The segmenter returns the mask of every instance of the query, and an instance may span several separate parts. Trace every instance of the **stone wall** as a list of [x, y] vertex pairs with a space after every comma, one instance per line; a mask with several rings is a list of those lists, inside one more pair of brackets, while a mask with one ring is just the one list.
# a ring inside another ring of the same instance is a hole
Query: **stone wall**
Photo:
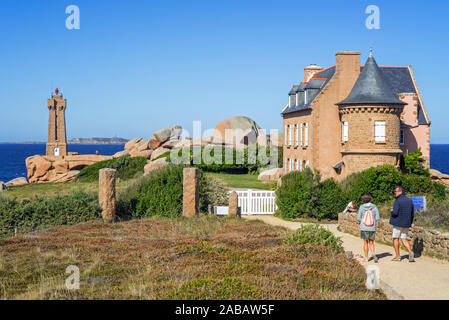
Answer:
[[[422, 254], [439, 257], [440, 258], [449, 259], [449, 233], [442, 234], [438, 231], [425, 229], [421, 227], [411, 226], [409, 233], [409, 239], [416, 256], [420, 256]], [[356, 236], [360, 236], [360, 224], [357, 219], [357, 214], [353, 213], [339, 213], [338, 218], [338, 223], [341, 231], [352, 234]], [[392, 244], [392, 226], [390, 225], [388, 220], [382, 219], [377, 222], [376, 241], [380, 241], [388, 244]]]

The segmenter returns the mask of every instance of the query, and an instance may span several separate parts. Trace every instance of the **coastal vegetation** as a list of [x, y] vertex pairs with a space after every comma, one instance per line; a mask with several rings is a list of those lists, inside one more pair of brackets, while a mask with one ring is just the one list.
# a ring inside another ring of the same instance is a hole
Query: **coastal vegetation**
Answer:
[[35, 231], [40, 231], [50, 226], [65, 225], [73, 225], [78, 223], [101, 218], [101, 210], [98, 203], [98, 197], [96, 193], [88, 193], [79, 191], [70, 195], [56, 196], [48, 199], [36, 197], [32, 200], [23, 200], [0, 198], [0, 238], [9, 237], [19, 233], [27, 233]]
[[282, 155], [282, 147], [265, 146], [261, 146], [257, 144], [253, 144], [243, 149], [239, 149], [222, 146], [210, 146], [191, 148], [180, 148], [176, 154], [176, 159], [172, 159], [173, 156], [171, 150], [154, 159], [167, 158], [168, 162], [173, 163], [181, 163], [197, 167], [205, 172], [209, 172], [235, 174], [258, 173], [260, 169], [272, 165], [278, 166], [283, 164]]
[[319, 172], [307, 168], [302, 172], [294, 171], [282, 177], [282, 185], [276, 191], [279, 216], [287, 219], [298, 218], [337, 219], [338, 212], [342, 211], [348, 202], [354, 200], [359, 203], [363, 194], [367, 192], [371, 193], [373, 197], [372, 202], [383, 208], [383, 204], [391, 209], [394, 199], [394, 190], [396, 186], [401, 185], [406, 189], [409, 195], [422, 195], [427, 197], [429, 211], [436, 211], [437, 207], [447, 202], [447, 187], [431, 180], [430, 176], [407, 173], [403, 173], [393, 166], [389, 165], [383, 165], [352, 174], [340, 183], [332, 179], [321, 181]]
[[130, 157], [129, 155], [125, 155], [118, 158], [101, 161], [91, 165], [82, 169], [76, 177], [75, 181], [88, 182], [94, 181], [98, 181], [99, 174], [99, 170], [105, 168], [109, 168], [117, 170], [116, 176], [121, 179], [125, 180], [133, 178], [140, 174], [143, 174], [145, 165], [147, 164], [147, 159], [143, 157]]
[[[169, 217], [178, 217], [182, 215], [183, 183], [183, 171], [184, 165], [178, 165], [176, 166], [169, 166], [150, 172], [146, 175], [138, 179], [131, 185], [127, 189], [122, 192], [119, 198], [119, 214], [122, 216], [131, 216], [135, 218], [149, 217], [155, 215]], [[213, 178], [204, 176], [203, 172], [200, 170], [199, 185], [199, 206], [200, 212], [208, 213], [208, 206], [228, 205], [228, 196], [225, 186], [220, 182]]]
[[[92, 221], [72, 226], [54, 227], [32, 237], [22, 235], [2, 240], [0, 259], [0, 299], [228, 299], [277, 299], [305, 300], [310, 299], [357, 299], [364, 300], [387, 299], [381, 291], [367, 290], [365, 286], [365, 270], [356, 260], [350, 260], [341, 252], [328, 245], [318, 245], [302, 244], [303, 237], [292, 236], [293, 232], [256, 221], [248, 221], [227, 217], [203, 216], [194, 219], [154, 217], [113, 224], [106, 224], [100, 221]], [[67, 277], [66, 268], [71, 265], [78, 266], [80, 273], [80, 290], [68, 290], [65, 285]]]

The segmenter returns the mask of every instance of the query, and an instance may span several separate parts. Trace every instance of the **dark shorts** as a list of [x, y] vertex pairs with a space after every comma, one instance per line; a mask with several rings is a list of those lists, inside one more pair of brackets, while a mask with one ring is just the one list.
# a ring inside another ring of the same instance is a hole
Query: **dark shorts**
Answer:
[[375, 231], [361, 231], [361, 238], [364, 240], [373, 240], [374, 242], [375, 238]]

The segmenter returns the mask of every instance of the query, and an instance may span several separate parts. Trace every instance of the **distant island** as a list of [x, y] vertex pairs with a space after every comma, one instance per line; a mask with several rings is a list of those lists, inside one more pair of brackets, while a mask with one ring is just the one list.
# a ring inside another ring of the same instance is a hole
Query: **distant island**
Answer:
[[[130, 140], [121, 138], [113, 137], [115, 138], [74, 138], [68, 141], [67, 144], [71, 144], [92, 145], [121, 145], [125, 144]], [[23, 142], [0, 142], [0, 143], [5, 144], [46, 144], [46, 142], [32, 141], [25, 141]]]
[[108, 144], [115, 145], [119, 145], [126, 144], [129, 140], [121, 138], [115, 137], [113, 138], [73, 138], [66, 143], [71, 144], [80, 144], [87, 145], [85, 144], [100, 145], [104, 145]]

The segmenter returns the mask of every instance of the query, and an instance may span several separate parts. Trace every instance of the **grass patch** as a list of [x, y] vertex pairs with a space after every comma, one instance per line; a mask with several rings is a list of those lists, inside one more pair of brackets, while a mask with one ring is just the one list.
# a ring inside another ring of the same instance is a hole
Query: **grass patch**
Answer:
[[260, 181], [257, 174], [237, 174], [219, 173], [205, 172], [205, 175], [216, 178], [222, 181], [229, 189], [236, 188], [258, 189], [267, 190], [274, 190], [274, 182], [269, 183]]
[[[257, 221], [248, 221], [227, 217], [201, 216], [194, 219], [177, 218], [171, 219], [157, 217], [114, 224], [105, 224], [100, 221], [92, 221], [72, 226], [50, 228], [47, 232], [31, 238], [20, 236], [0, 240], [0, 299], [254, 299], [386, 299], [381, 291], [368, 291], [365, 286], [365, 271], [357, 261], [349, 260], [341, 253], [329, 247], [297, 244], [285, 244], [286, 234], [290, 233], [282, 228], [267, 225]], [[69, 290], [65, 289], [66, 269], [69, 265], [79, 266], [81, 285], [79, 290]]]

